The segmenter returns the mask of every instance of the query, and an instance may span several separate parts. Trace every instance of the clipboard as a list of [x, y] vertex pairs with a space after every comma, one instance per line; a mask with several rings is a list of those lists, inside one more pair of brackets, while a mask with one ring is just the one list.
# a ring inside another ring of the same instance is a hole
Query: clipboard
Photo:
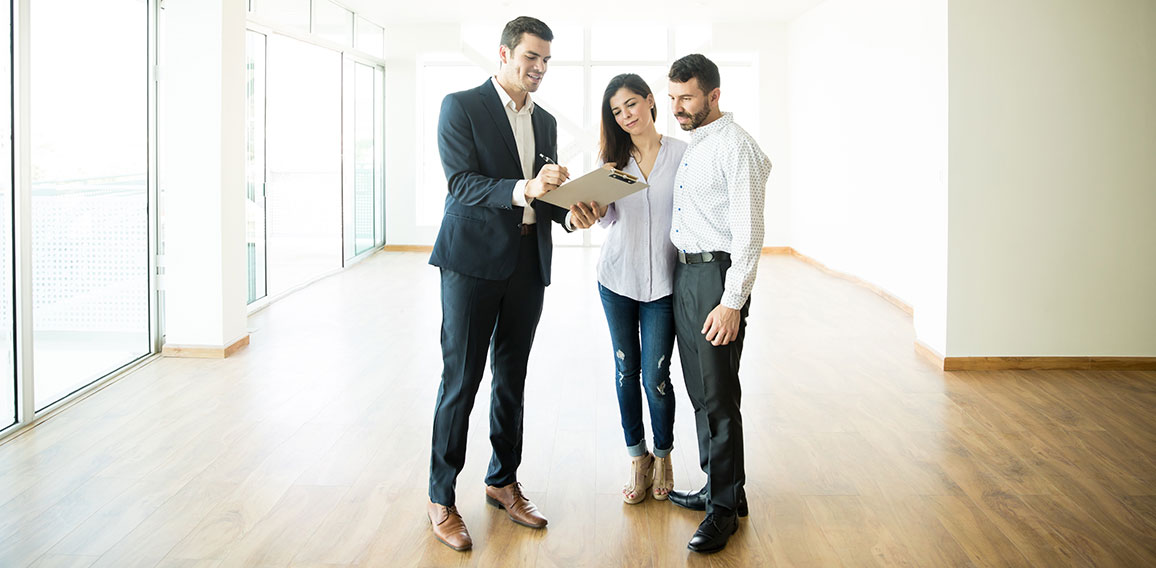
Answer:
[[568, 181], [557, 188], [547, 193], [538, 199], [566, 209], [578, 202], [596, 202], [600, 205], [607, 205], [626, 196], [650, 187], [637, 177], [617, 169], [598, 168], [582, 176]]

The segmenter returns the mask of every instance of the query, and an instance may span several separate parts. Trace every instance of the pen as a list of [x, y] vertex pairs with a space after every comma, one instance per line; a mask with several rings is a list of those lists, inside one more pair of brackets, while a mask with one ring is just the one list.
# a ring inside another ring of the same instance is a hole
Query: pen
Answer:
[[557, 165], [555, 161], [549, 157], [541, 153], [539, 153], [539, 157], [540, 157], [548, 164], [553, 164]]

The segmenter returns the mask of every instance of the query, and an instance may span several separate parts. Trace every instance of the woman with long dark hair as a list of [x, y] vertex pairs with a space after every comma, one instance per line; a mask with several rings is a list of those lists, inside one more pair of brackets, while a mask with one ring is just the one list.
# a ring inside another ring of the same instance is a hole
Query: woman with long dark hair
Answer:
[[[623, 490], [624, 501], [633, 504], [643, 501], [649, 493], [659, 500], [666, 500], [674, 485], [670, 453], [673, 447], [674, 390], [670, 380], [670, 363], [675, 335], [671, 300], [673, 271], [677, 252], [670, 240], [675, 174], [687, 143], [660, 135], [655, 126], [657, 111], [653, 93], [643, 79], [634, 73], [615, 76], [606, 87], [602, 100], [600, 157], [605, 164], [645, 180], [649, 187], [606, 206], [600, 223], [609, 230], [598, 262], [598, 285], [611, 336], [616, 372], [615, 381], [627, 451], [631, 458], [631, 475]], [[642, 391], [648, 403], [654, 446], [653, 454], [648, 452], [642, 415]]]

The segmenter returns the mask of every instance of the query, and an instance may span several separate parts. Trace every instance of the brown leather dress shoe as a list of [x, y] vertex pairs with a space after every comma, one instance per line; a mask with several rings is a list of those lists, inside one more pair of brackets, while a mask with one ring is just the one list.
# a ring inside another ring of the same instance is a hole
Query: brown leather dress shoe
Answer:
[[472, 546], [472, 540], [460, 515], [454, 506], [447, 507], [431, 501], [427, 504], [427, 511], [435, 536], [439, 541], [453, 549], [459, 551], [469, 550]]
[[548, 521], [538, 510], [536, 506], [523, 495], [522, 488], [519, 481], [503, 487], [486, 486], [486, 497], [487, 503], [506, 511], [510, 519], [521, 525], [537, 529], [546, 527]]

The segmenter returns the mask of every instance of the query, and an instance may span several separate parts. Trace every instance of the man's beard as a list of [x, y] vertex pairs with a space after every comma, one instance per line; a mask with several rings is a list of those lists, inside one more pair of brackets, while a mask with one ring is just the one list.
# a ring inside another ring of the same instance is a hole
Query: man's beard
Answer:
[[693, 130], [699, 127], [705, 120], [712, 110], [708, 104], [699, 112], [693, 115], [685, 113], [676, 113], [675, 117], [683, 117], [690, 118], [690, 121], [686, 123], [680, 123], [680, 127], [685, 131]]

